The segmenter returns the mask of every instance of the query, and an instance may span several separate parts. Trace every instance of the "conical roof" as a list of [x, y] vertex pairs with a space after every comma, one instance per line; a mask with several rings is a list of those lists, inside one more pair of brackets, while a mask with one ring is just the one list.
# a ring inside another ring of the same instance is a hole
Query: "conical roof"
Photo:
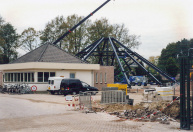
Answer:
[[35, 62], [47, 62], [64, 63], [85, 63], [85, 62], [74, 56], [66, 52], [57, 46], [52, 44], [45, 44], [24, 55], [10, 63], [18, 63]]

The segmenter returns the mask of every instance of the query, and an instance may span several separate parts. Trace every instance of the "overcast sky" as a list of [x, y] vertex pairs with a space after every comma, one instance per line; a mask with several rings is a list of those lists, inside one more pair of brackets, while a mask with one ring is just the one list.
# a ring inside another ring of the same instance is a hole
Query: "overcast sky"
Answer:
[[[111, 24], [120, 24], [124, 23], [129, 30], [131, 34], [139, 35], [141, 44], [138, 49], [133, 49], [137, 52], [143, 56], [148, 59], [151, 56], [155, 56], [160, 55], [162, 49], [165, 48], [168, 43], [179, 41], [184, 38], [188, 39], [193, 38], [193, 0], [111, 0], [111, 1], [90, 18], [90, 20], [94, 21], [103, 17], [107, 18]], [[10, 23], [16, 28], [18, 33], [20, 33], [25, 29], [29, 27], [33, 27], [37, 30], [42, 30], [45, 28], [45, 24], [56, 17], [62, 15], [66, 17], [73, 14], [77, 14], [81, 16], [86, 16], [93, 11], [99, 6], [107, 0], [0, 0], [0, 14], [6, 22]], [[22, 54], [24, 53], [20, 51]]]

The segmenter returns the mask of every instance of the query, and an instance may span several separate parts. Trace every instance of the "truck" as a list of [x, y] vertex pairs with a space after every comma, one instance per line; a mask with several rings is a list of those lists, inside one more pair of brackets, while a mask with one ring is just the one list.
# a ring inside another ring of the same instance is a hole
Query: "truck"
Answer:
[[66, 78], [64, 77], [49, 77], [48, 82], [48, 90], [46, 90], [52, 94], [56, 94], [55, 93], [61, 94], [60, 86], [62, 79]]
[[142, 85], [147, 86], [147, 79], [148, 81], [147, 77], [143, 76], [131, 76], [129, 77], [130, 83], [133, 87], [134, 86], [136, 85], [141, 86]]

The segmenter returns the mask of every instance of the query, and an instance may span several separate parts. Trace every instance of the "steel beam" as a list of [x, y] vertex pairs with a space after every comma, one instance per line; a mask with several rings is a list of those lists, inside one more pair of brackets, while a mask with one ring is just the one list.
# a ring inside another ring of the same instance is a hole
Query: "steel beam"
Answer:
[[95, 13], [110, 1], [111, 0], [108, 0], [105, 2], [95, 10], [82, 20], [77, 24], [74, 26], [60, 37], [52, 44], [56, 44], [61, 40], [75, 29], [84, 22]]
[[122, 66], [122, 65], [119, 58], [117, 54], [117, 52], [115, 48], [114, 44], [109, 36], [109, 41], [113, 49], [118, 62], [122, 72], [123, 73], [128, 85], [130, 85], [130, 82], [123, 67]]

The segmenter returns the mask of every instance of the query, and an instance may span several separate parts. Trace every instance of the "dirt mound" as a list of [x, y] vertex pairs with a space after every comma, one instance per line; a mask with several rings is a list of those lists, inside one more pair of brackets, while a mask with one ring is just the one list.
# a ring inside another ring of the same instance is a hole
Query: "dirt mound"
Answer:
[[155, 109], [163, 111], [161, 112], [165, 114], [166, 114], [166, 115], [174, 118], [178, 118], [180, 113], [180, 105], [179, 101], [176, 101], [174, 102], [170, 105], [169, 106], [170, 102], [168, 101], [161, 101], [159, 102], [155, 102], [150, 104], [148, 109]]

